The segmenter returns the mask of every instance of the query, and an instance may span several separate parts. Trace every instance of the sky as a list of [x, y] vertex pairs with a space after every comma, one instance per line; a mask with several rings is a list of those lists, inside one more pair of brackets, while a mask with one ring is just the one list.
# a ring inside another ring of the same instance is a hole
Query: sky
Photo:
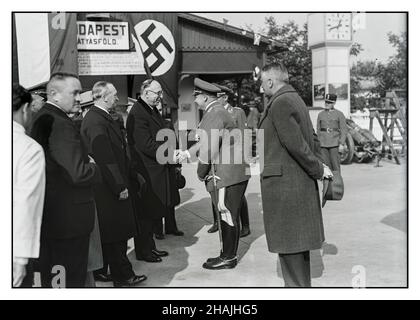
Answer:
[[[406, 31], [406, 15], [401, 13], [366, 13], [366, 29], [362, 30], [357, 30], [354, 36], [354, 40], [362, 45], [363, 50], [356, 59], [359, 60], [373, 60], [377, 59], [382, 62], [386, 62], [391, 55], [395, 54], [395, 49], [389, 44], [387, 34], [389, 31], [397, 34]], [[221, 22], [225, 19], [228, 19], [228, 24], [246, 29], [248, 25], [258, 32], [262, 32], [264, 28], [265, 17], [272, 15], [274, 16], [278, 24], [282, 24], [286, 23], [291, 19], [301, 26], [307, 22], [307, 13], [301, 13], [195, 13], [207, 18]]]

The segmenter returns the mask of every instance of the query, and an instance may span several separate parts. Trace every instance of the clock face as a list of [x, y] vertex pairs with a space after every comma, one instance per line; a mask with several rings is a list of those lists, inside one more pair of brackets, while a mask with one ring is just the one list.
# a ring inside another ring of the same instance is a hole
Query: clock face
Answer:
[[351, 13], [326, 13], [326, 36], [327, 40], [338, 40], [351, 41]]

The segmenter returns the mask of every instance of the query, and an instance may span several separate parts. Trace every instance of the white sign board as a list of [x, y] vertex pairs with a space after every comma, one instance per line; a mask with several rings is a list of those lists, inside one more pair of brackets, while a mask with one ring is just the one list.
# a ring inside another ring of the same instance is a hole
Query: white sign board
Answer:
[[80, 21], [77, 24], [78, 35], [77, 36], [77, 50], [129, 50], [129, 37], [128, 22], [102, 22]]
[[142, 61], [136, 52], [84, 52], [82, 51], [78, 53], [79, 75], [83, 76], [86, 75], [135, 75], [146, 74]]

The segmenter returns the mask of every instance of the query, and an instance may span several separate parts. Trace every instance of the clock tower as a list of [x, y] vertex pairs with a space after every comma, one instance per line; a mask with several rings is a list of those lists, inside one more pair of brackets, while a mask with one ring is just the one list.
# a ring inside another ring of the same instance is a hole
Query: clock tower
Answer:
[[337, 99], [336, 108], [344, 113], [347, 118], [350, 114], [350, 49], [353, 40], [352, 17], [352, 13], [312, 13], [308, 15], [308, 45], [312, 52], [312, 81], [313, 107], [324, 107], [324, 102], [325, 94], [332, 93], [337, 95]]

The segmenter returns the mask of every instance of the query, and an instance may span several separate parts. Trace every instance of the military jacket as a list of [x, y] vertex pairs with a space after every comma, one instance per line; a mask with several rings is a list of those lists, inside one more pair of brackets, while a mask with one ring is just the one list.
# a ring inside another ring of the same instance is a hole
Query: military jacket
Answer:
[[347, 127], [345, 118], [344, 114], [340, 111], [335, 109], [325, 110], [319, 113], [317, 120], [317, 132], [320, 142], [321, 147], [328, 148], [332, 147], [336, 147], [340, 144], [344, 144], [346, 139], [347, 131]]
[[[240, 137], [241, 131], [237, 126], [232, 116], [218, 101], [213, 101], [208, 107], [198, 128], [197, 132], [200, 142], [201, 147], [199, 151], [199, 163], [197, 171], [199, 178], [203, 179], [212, 174], [211, 164], [214, 164], [215, 174], [221, 179], [217, 181], [217, 189], [237, 184], [250, 178], [249, 166], [245, 163], [243, 150]], [[208, 192], [214, 191], [213, 181], [208, 181], [206, 184]]]

